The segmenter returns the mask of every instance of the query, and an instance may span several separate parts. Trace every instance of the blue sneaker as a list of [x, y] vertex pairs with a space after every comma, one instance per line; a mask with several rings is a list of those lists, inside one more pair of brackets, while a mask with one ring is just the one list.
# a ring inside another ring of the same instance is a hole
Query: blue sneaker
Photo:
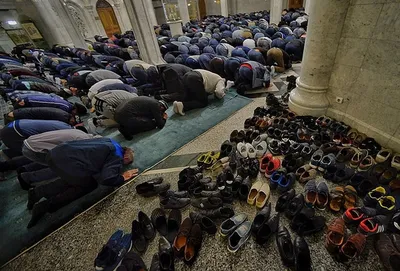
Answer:
[[102, 270], [105, 271], [112, 271], [116, 270], [121, 263], [126, 254], [131, 250], [132, 244], [132, 235], [130, 234], [125, 234], [115, 246], [113, 250], [115, 252], [112, 263], [110, 260], [110, 265], [108, 265]]
[[96, 257], [94, 265], [95, 265], [95, 269], [96, 271], [100, 271], [104, 270], [107, 266], [111, 264], [111, 263], [115, 257], [115, 253], [114, 249], [116, 246], [121, 240], [124, 234], [123, 230], [118, 230], [114, 233], [113, 233], [107, 242], [103, 247]]

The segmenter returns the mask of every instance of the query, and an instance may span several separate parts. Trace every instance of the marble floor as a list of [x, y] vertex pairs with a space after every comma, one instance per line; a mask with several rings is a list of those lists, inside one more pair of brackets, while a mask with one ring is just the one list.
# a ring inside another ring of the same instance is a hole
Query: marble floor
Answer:
[[[178, 172], [187, 165], [195, 165], [197, 156], [202, 152], [219, 149], [221, 143], [229, 137], [230, 132], [234, 129], [241, 129], [245, 119], [252, 115], [255, 108], [265, 104], [264, 94], [260, 97], [254, 98], [254, 102], [243, 108], [227, 119], [189, 143], [149, 171], [144, 173], [73, 220], [3, 267], [1, 270], [47, 271], [54, 270], [93, 270], [93, 264], [97, 253], [113, 232], [119, 228], [129, 232], [131, 228], [131, 223], [137, 216], [139, 210], [145, 211], [149, 216], [151, 211], [159, 206], [159, 201], [157, 197], [145, 199], [137, 195], [134, 188], [139, 183], [158, 176], [162, 176], [166, 182], [170, 183], [172, 189], [177, 189]], [[218, 234], [211, 236], [205, 234], [201, 251], [197, 260], [191, 268], [187, 267], [181, 261], [176, 261], [176, 270], [251, 270], [285, 270], [280, 260], [274, 237], [264, 246], [259, 246], [251, 238], [240, 251], [232, 255], [226, 248], [227, 241]], [[306, 238], [310, 246], [314, 270], [364, 270], [383, 270], [378, 258], [375, 253], [369, 239], [367, 247], [360, 258], [349, 264], [339, 264], [328, 253], [324, 247], [324, 231]], [[251, 222], [256, 212], [255, 207], [235, 200], [234, 207], [236, 213], [245, 212]], [[153, 254], [157, 252], [158, 238], [156, 237], [150, 244], [143, 258], [149, 268]], [[318, 211], [329, 221], [334, 217], [329, 211]], [[273, 207], [278, 196], [276, 192], [271, 192], [270, 201]], [[192, 208], [188, 207], [183, 212], [183, 218], [187, 217]], [[303, 187], [297, 183], [295, 188], [298, 194], [303, 191]], [[287, 225], [289, 221], [283, 216], [280, 222]], [[265, 181], [267, 180], [259, 174], [258, 179]], [[296, 235], [292, 232], [292, 238]]]

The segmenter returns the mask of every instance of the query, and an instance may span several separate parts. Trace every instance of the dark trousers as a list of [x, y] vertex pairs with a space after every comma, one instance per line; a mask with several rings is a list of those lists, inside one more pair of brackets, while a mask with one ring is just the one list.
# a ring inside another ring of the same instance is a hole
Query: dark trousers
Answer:
[[0, 138], [4, 144], [6, 146], [10, 149], [15, 149], [13, 150], [21, 151], [23, 143], [23, 142], [26, 138], [21, 136], [15, 131], [13, 127], [4, 127], [0, 132]]
[[120, 125], [119, 130], [121, 134], [125, 136], [128, 135], [132, 135], [143, 132], [152, 130], [156, 128], [156, 125], [154, 120], [148, 118], [138, 117], [133, 116], [133, 117], [124, 120], [123, 122], [119, 123]]
[[195, 71], [192, 71], [185, 74], [183, 79], [184, 87], [184, 91], [185, 91], [183, 103], [184, 109], [185, 112], [196, 108], [202, 108], [208, 106], [208, 94], [205, 89], [202, 77], [200, 73]]
[[98, 184], [94, 179], [89, 177], [85, 179], [78, 182], [71, 183], [62, 179], [58, 179], [52, 182], [38, 186], [34, 189], [36, 194], [47, 199], [49, 203], [49, 211], [53, 212], [57, 210], [75, 200], [89, 193], [97, 188]]
[[11, 159], [1, 163], [2, 165], [2, 167], [1, 167], [3, 171], [11, 170], [15, 170], [20, 167], [28, 164], [32, 162], [32, 161], [24, 156], [18, 156], [11, 158]]
[[[31, 184], [31, 185], [50, 180], [54, 179], [58, 177], [56, 173], [49, 168], [39, 164], [34, 163], [39, 166], [38, 167], [38, 168], [34, 170], [28, 171], [21, 173], [21, 178], [27, 183]], [[43, 168], [39, 168], [39, 167], [41, 167]]]

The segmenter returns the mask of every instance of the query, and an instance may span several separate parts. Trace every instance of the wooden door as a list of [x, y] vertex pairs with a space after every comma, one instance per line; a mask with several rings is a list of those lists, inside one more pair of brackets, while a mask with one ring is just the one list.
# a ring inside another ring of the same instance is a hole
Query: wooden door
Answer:
[[293, 8], [295, 9], [303, 7], [303, 0], [289, 0], [289, 8]]
[[108, 37], [110, 37], [115, 33], [121, 33], [121, 30], [117, 19], [113, 9], [112, 7], [107, 1], [103, 0], [99, 0], [97, 3], [96, 7], [98, 14], [103, 26], [106, 33]]
[[199, 0], [198, 4], [199, 8], [200, 19], [201, 19], [206, 16], [206, 7], [205, 0]]

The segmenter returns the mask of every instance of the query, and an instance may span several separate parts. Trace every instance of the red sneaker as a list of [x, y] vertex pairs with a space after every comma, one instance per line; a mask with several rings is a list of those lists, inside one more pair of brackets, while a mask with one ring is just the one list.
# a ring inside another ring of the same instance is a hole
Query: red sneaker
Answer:
[[280, 168], [281, 164], [281, 163], [280, 159], [274, 157], [273, 156], [267, 166], [266, 170], [265, 171], [265, 175], [268, 179], [273, 173], [273, 172]]
[[267, 167], [269, 162], [271, 161], [273, 157], [271, 153], [268, 153], [264, 155], [260, 162], [260, 172], [264, 173]]

